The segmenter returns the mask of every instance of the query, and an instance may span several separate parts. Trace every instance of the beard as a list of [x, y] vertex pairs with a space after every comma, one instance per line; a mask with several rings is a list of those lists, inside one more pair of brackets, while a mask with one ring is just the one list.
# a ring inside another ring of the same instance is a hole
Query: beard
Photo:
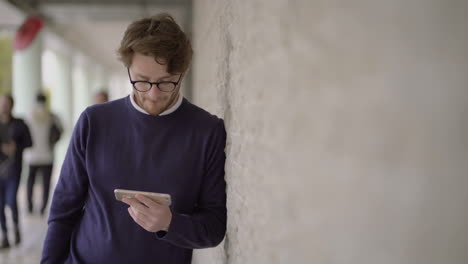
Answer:
[[141, 107], [147, 112], [152, 115], [158, 115], [162, 113], [171, 107], [175, 104], [178, 98], [179, 94], [179, 90], [178, 90], [173, 93], [173, 94], [163, 97], [158, 98], [154, 101], [147, 98], [141, 97], [141, 99], [139, 94], [136, 94], [135, 97], [137, 104]]

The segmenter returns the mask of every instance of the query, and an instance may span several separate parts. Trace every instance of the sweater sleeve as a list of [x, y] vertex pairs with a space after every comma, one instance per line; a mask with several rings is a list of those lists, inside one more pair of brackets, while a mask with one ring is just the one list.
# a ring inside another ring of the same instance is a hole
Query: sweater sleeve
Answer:
[[217, 245], [223, 240], [226, 230], [227, 213], [226, 206], [226, 185], [224, 177], [225, 172], [224, 170], [226, 155], [225, 156], [226, 134], [223, 121], [220, 119], [211, 136], [207, 145], [205, 164], [205, 173], [201, 188], [196, 210], [193, 214], [180, 214], [174, 211], [171, 223], [167, 232], [157, 232], [157, 237], [177, 246], [191, 249], [213, 247]]
[[70, 251], [70, 242], [73, 231], [83, 212], [89, 183], [86, 166], [86, 149], [88, 136], [89, 124], [88, 118], [85, 111], [80, 117], [74, 129], [72, 136], [61, 171], [59, 180], [55, 189], [50, 211], [50, 215], [48, 221], [48, 229], [43, 249], [41, 263], [64, 263], [68, 256]]

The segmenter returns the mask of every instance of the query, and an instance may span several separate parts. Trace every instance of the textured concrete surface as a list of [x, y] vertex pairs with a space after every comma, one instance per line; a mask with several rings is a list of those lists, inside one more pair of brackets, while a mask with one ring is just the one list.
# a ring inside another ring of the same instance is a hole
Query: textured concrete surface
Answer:
[[467, 164], [468, 156], [467, 84], [468, 52], [467, 16], [468, 2], [452, 0], [343, 1], [296, 1], [274, 0], [267, 1], [195, 0], [194, 5], [194, 102], [225, 118], [228, 135], [226, 177], [228, 184], [228, 234], [223, 244], [214, 249], [196, 250], [193, 263], [264, 264], [284, 263], [403, 264], [465, 264], [468, 258]]

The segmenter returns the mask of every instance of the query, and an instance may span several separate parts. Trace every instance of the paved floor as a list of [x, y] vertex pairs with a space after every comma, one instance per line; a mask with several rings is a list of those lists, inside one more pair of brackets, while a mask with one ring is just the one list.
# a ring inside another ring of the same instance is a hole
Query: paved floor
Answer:
[[[18, 200], [20, 208], [20, 225], [22, 233], [22, 241], [20, 245], [14, 246], [7, 250], [0, 251], [0, 264], [30, 264], [39, 263], [43, 244], [47, 228], [47, 215], [41, 216], [37, 212], [31, 215], [26, 212], [25, 191], [25, 187], [23, 183], [20, 187], [18, 195]], [[39, 198], [41, 191], [35, 187], [35, 197]], [[8, 208], [7, 210], [7, 220], [10, 225], [11, 223], [11, 218]], [[9, 235], [10, 239], [10, 243], [15, 240], [11, 231]], [[39, 209], [39, 204], [35, 207]], [[10, 226], [9, 230], [13, 230]], [[39, 199], [35, 200], [39, 202]]]

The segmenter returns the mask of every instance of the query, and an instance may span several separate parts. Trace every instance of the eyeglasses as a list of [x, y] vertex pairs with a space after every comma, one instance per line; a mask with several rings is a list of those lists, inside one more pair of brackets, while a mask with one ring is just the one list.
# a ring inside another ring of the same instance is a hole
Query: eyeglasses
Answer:
[[165, 92], [173, 92], [181, 80], [182, 76], [182, 74], [180, 74], [179, 80], [176, 82], [165, 81], [159, 82], [139, 81], [134, 81], [132, 80], [130, 75], [129, 68], [127, 68], [128, 75], [130, 80], [130, 82], [137, 91], [141, 92], [145, 92], [149, 91], [152, 87], [154, 84], [160, 91]]

